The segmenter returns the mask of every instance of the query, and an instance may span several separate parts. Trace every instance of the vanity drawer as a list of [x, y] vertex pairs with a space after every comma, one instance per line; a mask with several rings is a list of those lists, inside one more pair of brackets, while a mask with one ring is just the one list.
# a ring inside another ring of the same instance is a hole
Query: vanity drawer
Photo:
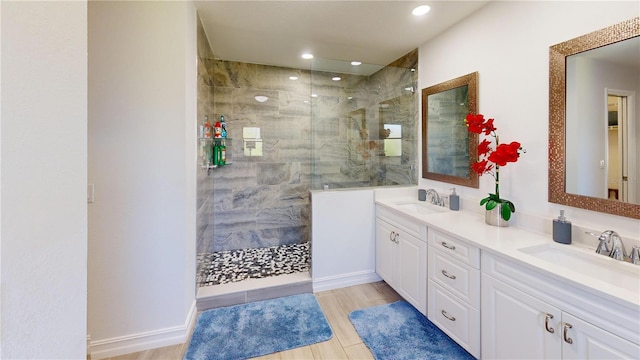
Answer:
[[453, 237], [434, 230], [430, 229], [428, 235], [428, 241], [430, 245], [471, 266], [476, 269], [480, 269], [480, 252], [479, 248], [470, 245], [465, 242]]
[[475, 357], [479, 359], [480, 353], [480, 314], [478, 310], [463, 302], [458, 299], [436, 283], [429, 279], [429, 285], [428, 318], [432, 322], [461, 346]]
[[428, 277], [432, 280], [475, 308], [479, 308], [480, 300], [480, 271], [446, 254], [438, 249], [432, 246], [428, 252]]
[[405, 232], [419, 239], [423, 242], [426, 242], [426, 238], [427, 230], [426, 225], [422, 224], [422, 223], [410, 220], [407, 215], [400, 214], [394, 211], [379, 205], [376, 208], [376, 217], [385, 221], [395, 226], [401, 228]]

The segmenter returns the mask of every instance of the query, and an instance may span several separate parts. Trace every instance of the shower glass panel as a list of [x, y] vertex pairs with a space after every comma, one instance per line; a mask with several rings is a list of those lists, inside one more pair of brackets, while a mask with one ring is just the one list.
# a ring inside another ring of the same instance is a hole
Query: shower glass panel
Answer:
[[311, 68], [311, 189], [351, 188], [377, 186], [417, 184], [418, 118], [416, 85], [417, 74], [414, 61], [404, 61], [404, 66], [380, 66], [368, 64], [353, 66], [350, 62], [315, 58]]

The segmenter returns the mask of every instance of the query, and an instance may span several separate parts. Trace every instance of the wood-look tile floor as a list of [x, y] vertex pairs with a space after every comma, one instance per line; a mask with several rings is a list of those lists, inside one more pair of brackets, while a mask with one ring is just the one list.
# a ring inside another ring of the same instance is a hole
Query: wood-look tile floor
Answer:
[[[253, 360], [270, 360], [341, 359], [373, 359], [372, 355], [357, 333], [349, 320], [348, 315], [351, 311], [368, 307], [390, 303], [402, 299], [399, 295], [383, 281], [316, 293], [316, 297], [333, 331], [333, 337], [328, 341], [259, 357]], [[188, 347], [188, 343], [113, 357], [109, 360], [147, 360], [151, 359], [170, 360], [178, 360], [183, 358]]]

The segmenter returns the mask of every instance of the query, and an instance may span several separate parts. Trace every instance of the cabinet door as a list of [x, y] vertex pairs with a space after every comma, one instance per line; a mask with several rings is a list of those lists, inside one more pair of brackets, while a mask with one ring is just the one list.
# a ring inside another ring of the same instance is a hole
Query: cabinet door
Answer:
[[482, 333], [481, 345], [482, 358], [487, 359], [555, 359], [561, 357], [561, 339], [559, 326], [561, 314], [560, 310], [483, 273], [482, 277], [481, 312], [481, 325]]
[[399, 236], [397, 237], [398, 245], [397, 267], [399, 274], [400, 285], [398, 290], [400, 294], [423, 314], [427, 315], [427, 301], [426, 299], [427, 293], [426, 289], [427, 285], [427, 249], [426, 241], [421, 241], [413, 236], [406, 233], [398, 229]]
[[393, 269], [393, 260], [396, 245], [393, 240], [396, 233], [394, 228], [386, 222], [379, 219], [376, 219], [376, 247], [375, 251], [376, 255], [376, 273], [386, 281], [389, 285], [394, 286]]
[[640, 346], [630, 342], [580, 319], [568, 313], [564, 312], [562, 315], [562, 324], [559, 330], [563, 339], [562, 346], [563, 359], [640, 359]]

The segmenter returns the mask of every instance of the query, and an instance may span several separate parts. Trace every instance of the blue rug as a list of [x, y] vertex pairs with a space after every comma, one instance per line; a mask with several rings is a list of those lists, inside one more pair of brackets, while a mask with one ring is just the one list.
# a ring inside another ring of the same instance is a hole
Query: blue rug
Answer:
[[208, 310], [200, 314], [196, 323], [190, 344], [185, 355], [184, 360], [246, 359], [329, 340], [332, 336], [332, 331], [314, 295], [310, 294], [302, 294], [275, 299]]
[[372, 307], [351, 312], [349, 317], [357, 332], [377, 360], [423, 359], [438, 360], [465, 359], [474, 359], [474, 357], [452, 340], [411, 305], [403, 300], [395, 303]]

